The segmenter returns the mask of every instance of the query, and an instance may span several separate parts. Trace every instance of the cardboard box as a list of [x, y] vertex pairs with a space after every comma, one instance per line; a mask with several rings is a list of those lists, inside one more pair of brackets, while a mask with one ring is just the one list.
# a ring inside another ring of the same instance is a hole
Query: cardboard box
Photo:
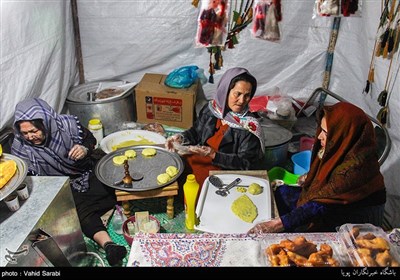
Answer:
[[182, 89], [169, 87], [164, 84], [167, 75], [146, 73], [135, 89], [137, 116], [137, 121], [140, 123], [151, 123], [156, 122], [186, 129], [192, 127], [195, 114], [195, 110], [194, 108], [197, 94], [201, 86], [200, 82], [198, 81], [188, 88], [184, 88]]

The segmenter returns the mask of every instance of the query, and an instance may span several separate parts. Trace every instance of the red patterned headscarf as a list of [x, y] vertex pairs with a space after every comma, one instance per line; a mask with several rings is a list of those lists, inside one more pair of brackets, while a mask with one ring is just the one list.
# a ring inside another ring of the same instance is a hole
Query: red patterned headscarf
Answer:
[[312, 153], [311, 166], [297, 205], [300, 206], [309, 201], [313, 201], [331, 204], [347, 204], [362, 200], [374, 192], [385, 189], [384, 180], [379, 167], [376, 142], [374, 130], [372, 123], [367, 115], [359, 108], [349, 103], [341, 102], [334, 105], [323, 107], [323, 114], [327, 122], [327, 137], [325, 151], [321, 159], [316, 155], [321, 148], [320, 142], [317, 137], [321, 131], [320, 125], [317, 129], [315, 142]]

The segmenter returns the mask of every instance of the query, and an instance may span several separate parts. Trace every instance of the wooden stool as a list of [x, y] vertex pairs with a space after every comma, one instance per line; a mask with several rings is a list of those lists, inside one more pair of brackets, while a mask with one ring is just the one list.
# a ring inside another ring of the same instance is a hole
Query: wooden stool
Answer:
[[174, 196], [178, 194], [179, 185], [176, 181], [164, 187], [150, 190], [146, 191], [133, 191], [131, 192], [119, 190], [115, 190], [117, 201], [121, 201], [124, 213], [127, 217], [131, 217], [129, 201], [134, 200], [159, 197], [167, 197], [167, 204], [166, 211], [168, 218], [172, 219], [174, 216]]

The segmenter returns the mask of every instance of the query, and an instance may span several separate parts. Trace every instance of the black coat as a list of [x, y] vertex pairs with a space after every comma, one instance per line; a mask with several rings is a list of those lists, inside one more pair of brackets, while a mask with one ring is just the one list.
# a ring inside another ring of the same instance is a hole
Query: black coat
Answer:
[[[223, 137], [215, 157], [212, 162], [215, 165], [222, 169], [239, 170], [263, 169], [264, 163], [264, 154], [262, 151], [259, 139], [253, 134], [247, 130], [229, 127], [229, 128]], [[207, 145], [206, 141], [215, 134], [217, 119], [210, 110], [207, 103], [201, 110], [198, 118], [192, 127], [181, 134], [184, 136], [183, 142], [186, 145]]]

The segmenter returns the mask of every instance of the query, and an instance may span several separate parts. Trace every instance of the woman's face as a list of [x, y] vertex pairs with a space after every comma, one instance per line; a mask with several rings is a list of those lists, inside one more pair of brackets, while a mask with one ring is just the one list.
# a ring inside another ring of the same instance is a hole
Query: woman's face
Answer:
[[327, 134], [328, 130], [327, 129], [327, 124], [326, 119], [324, 116], [321, 121], [321, 126], [320, 124], [321, 130], [321, 131], [319, 135], [318, 136], [319, 141], [320, 140], [322, 148], [323, 147], [325, 147], [326, 143]]
[[242, 112], [245, 109], [251, 98], [252, 83], [245, 81], [239, 81], [234, 84], [236, 85], [230, 90], [230, 91], [228, 95], [228, 106], [233, 112], [238, 113]]
[[43, 143], [45, 139], [45, 136], [43, 131], [35, 127], [31, 122], [27, 121], [22, 121], [20, 124], [20, 131], [24, 138], [28, 141], [35, 145], [39, 145]]

